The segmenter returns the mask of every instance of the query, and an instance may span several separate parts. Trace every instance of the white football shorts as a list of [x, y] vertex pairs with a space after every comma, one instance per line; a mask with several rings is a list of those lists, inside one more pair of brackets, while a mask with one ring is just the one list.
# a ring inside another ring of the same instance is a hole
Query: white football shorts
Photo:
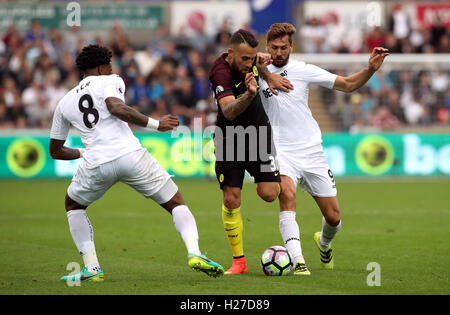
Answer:
[[322, 197], [335, 197], [337, 194], [336, 183], [324, 153], [322, 146], [319, 149], [313, 150], [309, 153], [302, 152], [301, 150], [293, 150], [290, 148], [285, 150], [277, 147], [277, 157], [279, 166], [280, 174], [288, 176], [293, 180], [296, 187], [300, 184], [302, 191], [306, 192], [313, 196]]
[[128, 184], [145, 197], [152, 199], [159, 204], [167, 203], [177, 192], [178, 188], [171, 178], [171, 175], [167, 173], [153, 156], [149, 154], [146, 149], [141, 149], [126, 154], [112, 161], [101, 164], [93, 168], [88, 168], [87, 164], [84, 160], [80, 163], [71, 183], [68, 188], [67, 193], [71, 199], [82, 205], [87, 206], [102, 197], [107, 190], [118, 181]]

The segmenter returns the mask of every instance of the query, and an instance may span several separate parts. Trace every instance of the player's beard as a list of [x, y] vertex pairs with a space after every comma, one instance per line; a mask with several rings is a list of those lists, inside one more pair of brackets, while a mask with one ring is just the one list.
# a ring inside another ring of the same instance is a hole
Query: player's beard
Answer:
[[277, 67], [280, 68], [284, 66], [288, 63], [290, 55], [289, 53], [286, 58], [278, 58], [280, 59], [273, 58], [272, 64]]
[[235, 62], [232, 62], [231, 65], [232, 71], [237, 74], [243, 79], [245, 78], [246, 74], [247, 73], [249, 69], [245, 70], [244, 68], [243, 70], [239, 69], [239, 68]]

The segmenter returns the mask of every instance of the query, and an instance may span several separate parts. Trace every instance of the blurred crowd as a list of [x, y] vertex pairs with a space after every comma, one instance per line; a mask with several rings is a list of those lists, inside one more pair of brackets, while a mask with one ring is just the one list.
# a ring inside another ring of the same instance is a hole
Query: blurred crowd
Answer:
[[[75, 67], [75, 57], [83, 46], [94, 43], [109, 46], [113, 52], [113, 72], [121, 75], [127, 87], [126, 93], [127, 103], [145, 114], [156, 117], [169, 113], [179, 116], [182, 124], [192, 127], [195, 122], [204, 127], [216, 123], [217, 109], [210, 88], [208, 75], [210, 67], [217, 57], [228, 48], [231, 31], [226, 20], [215, 36], [207, 36], [201, 23], [193, 37], [187, 37], [182, 28], [177, 36], [170, 36], [168, 27], [163, 25], [151, 36], [145, 46], [136, 46], [119, 23], [115, 23], [108, 38], [87, 39], [76, 25], [64, 33], [56, 29], [44, 31], [36, 20], [27, 32], [19, 32], [13, 24], [0, 36], [0, 128], [50, 128], [54, 110], [59, 100], [80, 81], [81, 75]], [[450, 95], [448, 87], [449, 71], [393, 71], [380, 71], [360, 90], [349, 95], [345, 95], [331, 91], [324, 91], [322, 95], [330, 113], [337, 118], [339, 129], [354, 131], [367, 127], [394, 129], [404, 125], [424, 125], [445, 124], [449, 126]], [[314, 18], [301, 28], [298, 35], [305, 53], [331, 52], [336, 53], [352, 53], [367, 52], [376, 46], [388, 47], [391, 53], [449, 53], [449, 31], [439, 22], [431, 29], [413, 29], [406, 19], [397, 17], [394, 9], [389, 29], [375, 28], [363, 36], [361, 41], [346, 41], [352, 37], [340, 34], [334, 27], [336, 16], [331, 15], [325, 23]], [[341, 69], [327, 69], [336, 73], [346, 75]]]
[[[450, 109], [449, 70], [427, 70], [393, 69], [386, 70], [382, 68], [360, 89], [350, 94], [329, 90], [324, 88], [320, 89], [321, 99], [326, 106], [330, 114], [335, 118], [338, 129], [353, 132], [384, 130], [395, 130], [402, 127], [425, 127], [450, 126]], [[343, 76], [350, 74], [341, 69], [329, 69], [330, 71]]]
[[351, 26], [339, 20], [338, 15], [332, 12], [326, 14], [320, 17], [310, 17], [300, 31], [301, 47], [302, 53], [369, 53], [374, 47], [381, 46], [388, 48], [391, 53], [450, 53], [450, 31], [446, 26], [449, 20], [444, 21], [440, 15], [436, 15], [431, 27], [424, 27], [419, 23], [413, 23], [409, 15], [401, 5], [398, 3], [392, 6], [392, 8], [387, 25], [369, 28], [365, 30], [361, 28]]
[[[364, 87], [351, 94], [347, 94], [321, 89], [322, 100], [327, 106], [329, 113], [335, 118], [338, 129], [353, 132], [368, 130], [394, 130], [404, 126], [409, 127], [450, 126], [450, 96], [449, 85], [450, 73], [449, 69], [397, 69], [382, 67], [368, 82]], [[446, 25], [447, 21], [443, 20], [436, 14], [433, 24], [426, 28], [417, 23], [412, 23], [410, 17], [399, 2], [393, 6], [386, 27], [374, 27], [364, 31], [358, 28], [346, 29], [339, 22], [337, 15], [332, 13], [324, 15], [321, 19], [314, 17], [307, 21], [300, 33], [302, 53], [370, 53], [374, 47], [381, 46], [389, 49], [390, 53], [436, 54], [445, 53], [450, 53], [450, 30]], [[344, 76], [352, 73], [342, 69], [329, 69], [327, 70]]]
[[96, 44], [108, 46], [113, 52], [113, 72], [121, 75], [127, 87], [126, 94], [127, 104], [134, 107], [145, 114], [157, 117], [169, 113], [177, 115], [183, 125], [191, 126], [194, 121], [205, 126], [215, 123], [217, 109], [209, 89], [208, 71], [218, 54], [225, 50], [231, 35], [226, 22], [214, 38], [204, 35], [200, 30], [195, 38], [189, 39], [181, 32], [177, 37], [171, 37], [165, 24], [160, 27], [145, 47], [137, 47], [131, 43], [129, 36], [119, 23], [114, 24], [110, 39], [96, 38], [88, 41], [76, 25], [68, 32], [62, 33], [55, 29], [43, 33], [39, 22], [35, 21], [27, 32], [23, 33], [17, 31], [14, 24], [3, 34], [0, 43], [0, 128], [49, 128], [54, 110], [59, 100], [72, 88], [77, 85], [82, 77], [75, 65], [76, 54], [87, 44]]

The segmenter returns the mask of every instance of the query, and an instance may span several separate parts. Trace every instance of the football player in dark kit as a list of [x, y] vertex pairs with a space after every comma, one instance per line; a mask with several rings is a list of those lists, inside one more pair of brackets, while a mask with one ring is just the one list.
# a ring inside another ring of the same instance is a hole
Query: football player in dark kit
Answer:
[[[210, 79], [215, 98], [219, 109], [214, 137], [216, 162], [215, 169], [217, 178], [223, 193], [222, 218], [224, 226], [233, 254], [233, 263], [231, 267], [225, 274], [236, 274], [247, 273], [247, 267], [244, 254], [242, 233], [243, 229], [243, 224], [240, 212], [242, 186], [246, 171], [254, 177], [257, 193], [262, 199], [268, 202], [274, 201], [279, 194], [280, 190], [279, 184], [280, 180], [276, 158], [276, 153], [269, 120], [264, 110], [258, 91], [258, 81], [259, 75], [258, 68], [262, 69], [271, 61], [262, 56], [257, 54], [258, 41], [250, 32], [240, 29], [232, 35], [227, 53], [222, 54], [214, 63], [210, 72]], [[287, 91], [291, 83], [280, 76], [277, 82], [267, 80], [272, 87]]]

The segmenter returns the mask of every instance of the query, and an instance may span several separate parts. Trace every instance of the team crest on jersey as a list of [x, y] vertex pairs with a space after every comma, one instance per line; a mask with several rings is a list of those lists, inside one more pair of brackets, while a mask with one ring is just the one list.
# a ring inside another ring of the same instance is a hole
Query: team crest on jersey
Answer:
[[258, 76], [258, 71], [256, 66], [253, 66], [253, 74], [256, 76]]
[[224, 90], [223, 86], [219, 85], [216, 87], [216, 92], [215, 90], [216, 95], [217, 95], [224, 91]]
[[123, 94], [123, 90], [121, 86], [116, 86], [116, 89], [119, 93], [120, 94], [122, 95]]

